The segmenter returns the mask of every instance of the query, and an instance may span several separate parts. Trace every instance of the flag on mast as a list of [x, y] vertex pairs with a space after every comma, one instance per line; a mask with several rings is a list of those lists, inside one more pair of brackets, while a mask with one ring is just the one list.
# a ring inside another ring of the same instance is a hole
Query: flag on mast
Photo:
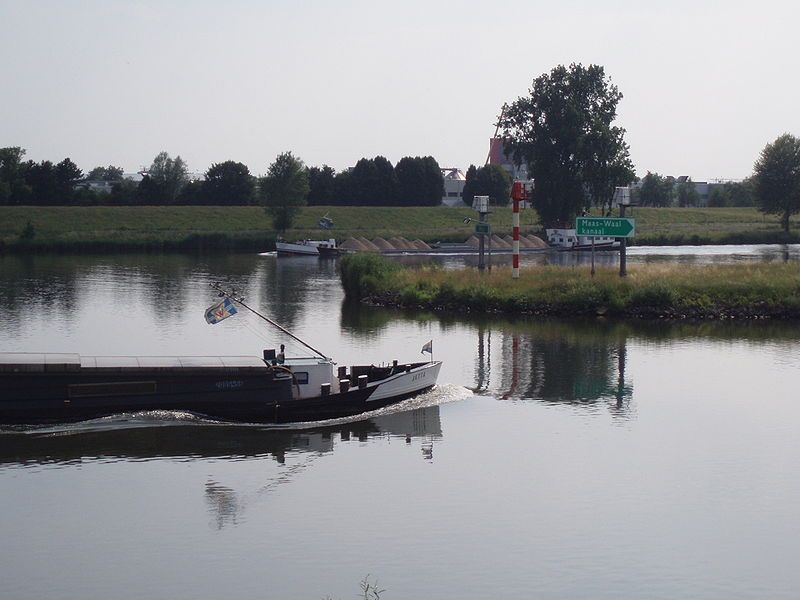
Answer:
[[432, 355], [432, 340], [431, 340], [425, 344], [422, 348], [421, 353], [426, 353], [426, 352]]
[[224, 300], [208, 308], [205, 314], [205, 320], [210, 324], [215, 324], [237, 313], [238, 311], [233, 303], [229, 298], [225, 298]]

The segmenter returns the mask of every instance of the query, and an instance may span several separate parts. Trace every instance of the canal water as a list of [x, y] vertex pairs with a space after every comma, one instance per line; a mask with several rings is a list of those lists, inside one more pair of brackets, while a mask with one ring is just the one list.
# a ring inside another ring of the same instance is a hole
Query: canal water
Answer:
[[[800, 326], [791, 323], [691, 324], [532, 320], [398, 312], [345, 304], [333, 262], [240, 255], [216, 257], [129, 255], [0, 257], [0, 351], [181, 355], [254, 354], [285, 342], [288, 355], [302, 354], [304, 349], [243, 313], [211, 327], [202, 316], [215, 299], [209, 284], [217, 281], [236, 288], [255, 306], [341, 363], [420, 360], [422, 345], [433, 339], [434, 358], [445, 361], [434, 391], [372, 415], [311, 426], [268, 427], [211, 423], [186, 414], [133, 414], [68, 426], [0, 431], [0, 599], [43, 599], [354, 598], [364, 579], [384, 590], [380, 598], [796, 598], [800, 587], [796, 558], [800, 553]], [[631, 261], [797, 260], [797, 249], [709, 253], [689, 259], [669, 258], [671, 251], [643, 253]]]

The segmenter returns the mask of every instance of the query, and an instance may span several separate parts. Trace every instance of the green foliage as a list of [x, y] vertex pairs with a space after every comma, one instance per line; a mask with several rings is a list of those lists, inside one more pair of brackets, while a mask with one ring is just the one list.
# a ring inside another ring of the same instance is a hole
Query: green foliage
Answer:
[[699, 318], [715, 318], [727, 316], [799, 318], [800, 314], [800, 277], [794, 265], [776, 263], [756, 265], [722, 265], [697, 267], [654, 265], [638, 266], [629, 270], [629, 278], [619, 278], [615, 269], [600, 269], [595, 277], [590, 277], [587, 269], [568, 269], [556, 267], [536, 267], [524, 270], [522, 278], [511, 281], [508, 270], [480, 274], [473, 269], [451, 270], [418, 270], [404, 269], [383, 280], [385, 284], [373, 292], [373, 298], [387, 304], [470, 312], [509, 312], [565, 315], [693, 316]]
[[700, 201], [700, 197], [692, 180], [689, 178], [678, 184], [676, 193], [677, 201], [679, 207], [697, 207]]
[[443, 175], [437, 161], [431, 156], [424, 157], [403, 157], [397, 164], [395, 168], [397, 183], [397, 204], [408, 206], [437, 206], [441, 203], [444, 187]]
[[789, 229], [789, 219], [791, 215], [800, 212], [800, 139], [788, 133], [778, 137], [775, 141], [764, 148], [755, 166], [754, 182], [756, 203], [761, 211], [768, 214], [779, 214], [782, 229], [788, 233]]
[[313, 206], [334, 204], [336, 195], [335, 192], [335, 182], [336, 174], [334, 169], [326, 164], [321, 167], [311, 167], [307, 169], [309, 184], [308, 205]]
[[87, 180], [96, 181], [118, 182], [123, 181], [124, 173], [122, 168], [111, 165], [107, 166], [108, 167], [99, 166], [92, 169], [86, 176]]
[[382, 256], [368, 253], [361, 253], [342, 257], [337, 266], [344, 291], [347, 298], [356, 300], [370, 296], [380, 289], [387, 287], [390, 283], [392, 277], [399, 269], [397, 264]]
[[675, 289], [659, 279], [645, 284], [633, 290], [630, 296], [629, 303], [635, 307], [647, 307], [664, 308], [674, 306], [678, 300], [678, 295]]
[[652, 173], [648, 171], [642, 180], [638, 193], [637, 203], [641, 206], [654, 207], [663, 207], [670, 206], [672, 202], [673, 181], [672, 178], [663, 177], [657, 173]]
[[29, 219], [26, 224], [20, 233], [19, 239], [24, 242], [29, 242], [33, 240], [35, 236], [36, 232], [34, 226]]
[[753, 194], [753, 184], [751, 179], [746, 179], [741, 182], [728, 182], [721, 184], [711, 184], [711, 190], [708, 203], [708, 207], [750, 207], [755, 206], [755, 200]]
[[305, 203], [309, 191], [308, 176], [303, 161], [293, 156], [291, 152], [284, 152], [270, 165], [267, 176], [260, 179], [259, 187], [262, 203], [272, 219], [274, 229], [282, 233], [292, 227], [296, 217]]
[[534, 79], [529, 96], [520, 98], [505, 107], [499, 124], [502, 129], [505, 146], [517, 163], [525, 162], [537, 181], [533, 202], [545, 226], [570, 221], [592, 202], [599, 207], [611, 200], [615, 185], [625, 185], [634, 179], [628, 147], [624, 140], [625, 130], [613, 124], [622, 93], [606, 79], [603, 66], [572, 64], [567, 68], [562, 65]]
[[149, 205], [176, 204], [179, 196], [184, 187], [188, 182], [188, 169], [186, 163], [179, 155], [173, 160], [167, 152], [162, 151], [154, 159], [150, 167], [137, 188], [137, 204]]
[[373, 159], [362, 158], [358, 161], [350, 173], [348, 194], [353, 204], [365, 206], [389, 206], [397, 204], [397, 178], [391, 162], [382, 156], [377, 156]]
[[254, 203], [255, 181], [247, 166], [242, 163], [230, 160], [219, 163], [215, 163], [208, 170], [205, 175], [198, 203], [213, 205], [248, 205]]
[[474, 196], [489, 196], [491, 204], [504, 206], [509, 203], [512, 182], [511, 177], [505, 169], [498, 165], [489, 165], [478, 168], [471, 164], [466, 173], [466, 180], [462, 194], [462, 199], [468, 206], [472, 205]]

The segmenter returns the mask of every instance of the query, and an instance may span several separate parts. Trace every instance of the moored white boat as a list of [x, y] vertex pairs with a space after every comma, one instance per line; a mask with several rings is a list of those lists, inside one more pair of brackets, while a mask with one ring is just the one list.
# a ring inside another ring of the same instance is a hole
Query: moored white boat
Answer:
[[279, 255], [324, 256], [330, 256], [338, 253], [338, 249], [334, 237], [326, 240], [301, 240], [293, 242], [289, 242], [280, 239], [276, 241], [276, 250]]
[[619, 249], [620, 245], [616, 238], [604, 237], [578, 236], [575, 228], [553, 228], [551, 229], [546, 229], [547, 241], [550, 246], [560, 250], [591, 250], [592, 246], [592, 241], [594, 238], [594, 246], [595, 250]]

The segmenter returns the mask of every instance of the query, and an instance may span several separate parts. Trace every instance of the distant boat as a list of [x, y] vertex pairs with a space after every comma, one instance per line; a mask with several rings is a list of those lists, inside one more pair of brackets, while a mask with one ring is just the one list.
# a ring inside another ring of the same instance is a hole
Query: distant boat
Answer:
[[575, 228], [554, 228], [552, 229], [546, 229], [547, 241], [550, 246], [560, 250], [564, 250], [579, 251], [592, 249], [592, 241], [594, 238], [594, 249], [598, 251], [603, 250], [615, 250], [620, 248], [619, 242], [616, 238], [608, 237], [604, 237], [578, 236]]
[[276, 248], [278, 255], [322, 256], [320, 257], [337, 256], [341, 250], [337, 247], [335, 238], [331, 238], [327, 240], [303, 240], [290, 242], [280, 239], [276, 240]]

